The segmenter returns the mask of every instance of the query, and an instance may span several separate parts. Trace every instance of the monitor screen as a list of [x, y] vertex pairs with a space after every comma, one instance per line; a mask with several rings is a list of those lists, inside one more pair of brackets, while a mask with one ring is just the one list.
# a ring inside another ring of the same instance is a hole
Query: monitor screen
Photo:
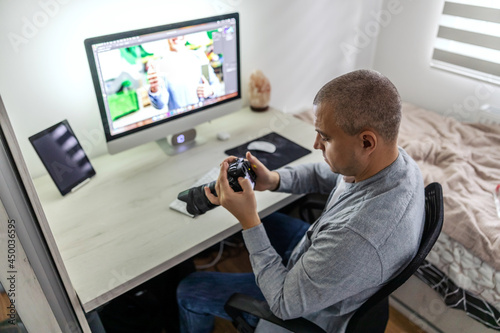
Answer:
[[151, 141], [190, 129], [202, 123], [239, 109], [241, 98], [239, 52], [239, 17], [236, 13], [200, 19], [86, 39], [85, 45], [109, 152], [115, 153]]

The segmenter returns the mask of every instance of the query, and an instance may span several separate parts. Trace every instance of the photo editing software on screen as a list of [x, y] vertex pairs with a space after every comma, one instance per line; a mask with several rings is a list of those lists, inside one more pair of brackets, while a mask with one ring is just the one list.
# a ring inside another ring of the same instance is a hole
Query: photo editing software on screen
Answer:
[[194, 113], [211, 105], [238, 96], [238, 63], [236, 25], [236, 20], [232, 18], [127, 37], [92, 45], [100, 87], [110, 136], [114, 136], [139, 129], [144, 126]]

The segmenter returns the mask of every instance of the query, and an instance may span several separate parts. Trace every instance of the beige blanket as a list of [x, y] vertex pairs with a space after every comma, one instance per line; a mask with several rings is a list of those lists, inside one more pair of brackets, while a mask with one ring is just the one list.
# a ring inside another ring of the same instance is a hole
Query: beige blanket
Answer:
[[[492, 193], [500, 181], [500, 125], [487, 125], [462, 123], [451, 118], [448, 118], [404, 102], [403, 109], [403, 118], [398, 142], [416, 161], [421, 169], [426, 185], [432, 182], [439, 182], [443, 187], [445, 207], [445, 216], [443, 232], [462, 244], [478, 257], [500, 271], [500, 219], [497, 215]], [[309, 111], [297, 116], [307, 122], [313, 122]]]
[[426, 184], [436, 181], [442, 184], [445, 204], [445, 216], [443, 232], [462, 244], [478, 257], [500, 271], [500, 219], [497, 214], [492, 193], [500, 182], [500, 125], [487, 125], [462, 123], [451, 118], [446, 118], [430, 111], [405, 103], [403, 107], [403, 119], [400, 130], [399, 143], [419, 164]]

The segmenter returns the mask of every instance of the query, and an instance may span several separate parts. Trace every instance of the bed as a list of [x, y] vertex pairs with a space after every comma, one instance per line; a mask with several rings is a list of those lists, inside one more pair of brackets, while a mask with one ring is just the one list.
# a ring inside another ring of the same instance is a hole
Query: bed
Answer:
[[[398, 142], [417, 162], [422, 172], [425, 185], [436, 181], [442, 184], [445, 209], [445, 216], [443, 230], [436, 244], [422, 266], [415, 275], [428, 286], [436, 291], [447, 306], [464, 311], [467, 315], [490, 329], [500, 331], [500, 219], [493, 198], [493, 192], [500, 181], [500, 125], [496, 124], [471, 123], [461, 122], [453, 118], [440, 115], [409, 103], [403, 103], [403, 115]], [[311, 112], [307, 111], [295, 116], [312, 123]]]

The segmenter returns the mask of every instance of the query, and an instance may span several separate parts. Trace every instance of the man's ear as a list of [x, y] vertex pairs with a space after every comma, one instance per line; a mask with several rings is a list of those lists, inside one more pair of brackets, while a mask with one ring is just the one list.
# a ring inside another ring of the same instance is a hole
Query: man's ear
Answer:
[[370, 153], [376, 149], [378, 142], [377, 135], [372, 131], [367, 130], [360, 133], [359, 138], [360, 138], [363, 149], [364, 150], [368, 153]]

